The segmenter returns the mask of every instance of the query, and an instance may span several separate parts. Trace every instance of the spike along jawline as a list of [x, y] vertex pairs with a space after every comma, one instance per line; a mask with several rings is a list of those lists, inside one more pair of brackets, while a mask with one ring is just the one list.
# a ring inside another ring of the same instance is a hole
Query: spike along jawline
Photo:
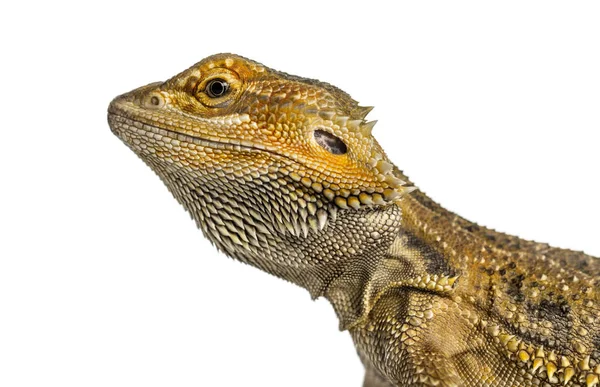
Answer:
[[[377, 182], [383, 183], [378, 189], [374, 189], [370, 192], [354, 192], [352, 197], [349, 190], [340, 190], [335, 192], [327, 189], [323, 192], [327, 198], [340, 208], [344, 209], [351, 208], [357, 209], [366, 206], [383, 205], [391, 203], [396, 203], [401, 197], [414, 191], [417, 187], [409, 187], [405, 186], [406, 182], [400, 179], [393, 174], [394, 166], [389, 161], [385, 160], [383, 154], [373, 148], [371, 157], [367, 163], [367, 165], [373, 172]], [[377, 123], [377, 120], [369, 121], [365, 121], [364, 117], [374, 108], [357, 106], [349, 116], [333, 110], [315, 108], [314, 113], [325, 122], [329, 122], [341, 128], [345, 128], [354, 132], [360, 133], [364, 137], [372, 137], [372, 133], [373, 129]], [[352, 116], [357, 116], [361, 119], [351, 119]], [[307, 186], [317, 183], [309, 182]], [[311, 111], [305, 110], [305, 112], [313, 113], [312, 109]]]
[[[332, 202], [341, 209], [369, 207], [395, 203], [403, 197], [417, 189], [415, 186], [405, 186], [406, 182], [392, 174], [395, 166], [384, 158], [384, 155], [373, 148], [371, 156], [366, 165], [373, 173], [376, 182], [381, 183], [379, 187], [368, 192], [364, 190], [352, 191], [345, 189], [340, 189], [335, 191], [329, 188], [323, 189], [322, 192], [327, 199]], [[359, 120], [349, 120], [348, 116], [339, 116], [330, 111], [321, 111], [319, 114], [321, 119], [329, 119], [338, 126], [352, 129], [356, 126], [357, 131], [366, 136], [371, 136], [371, 133], [377, 121], [369, 121], [371, 122], [360, 121], [360, 126], [355, 123]], [[291, 177], [303, 183], [307, 188], [319, 183], [313, 181], [306, 177], [303, 178], [296, 174]]]

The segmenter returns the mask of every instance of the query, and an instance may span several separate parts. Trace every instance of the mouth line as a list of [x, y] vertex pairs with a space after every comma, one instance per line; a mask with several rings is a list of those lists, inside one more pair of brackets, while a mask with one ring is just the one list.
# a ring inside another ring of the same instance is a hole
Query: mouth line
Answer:
[[[220, 149], [242, 151], [264, 152], [273, 154], [279, 156], [283, 155], [257, 144], [247, 142], [243, 144], [238, 140], [225, 138], [219, 139], [209, 139], [175, 131], [161, 127], [153, 123], [149, 123], [144, 120], [135, 119], [121, 113], [110, 111], [107, 114], [118, 122], [115, 126], [115, 129], [127, 130], [145, 134], [151, 133], [170, 138], [175, 140], [182, 141], [214, 149]], [[125, 124], [128, 127], [124, 128]]]

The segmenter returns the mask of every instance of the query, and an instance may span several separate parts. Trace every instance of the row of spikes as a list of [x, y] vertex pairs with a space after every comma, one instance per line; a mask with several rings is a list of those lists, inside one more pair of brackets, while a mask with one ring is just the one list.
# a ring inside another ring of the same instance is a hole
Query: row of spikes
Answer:
[[[304, 101], [287, 100], [277, 104], [279, 98], [270, 94], [264, 95], [259, 95], [259, 99], [270, 100], [271, 104], [265, 104], [259, 111], [267, 112], [267, 110], [272, 112], [281, 110], [292, 111], [300, 111], [306, 114], [317, 115], [323, 119], [331, 121], [341, 127], [345, 127], [351, 130], [360, 132], [366, 136], [370, 136], [373, 128], [377, 122], [376, 120], [370, 121], [365, 121], [366, 116], [375, 108], [371, 106], [358, 106], [353, 109], [351, 113], [352, 117], [358, 117], [358, 119], [352, 118], [346, 115], [341, 115], [337, 112], [333, 110], [323, 110], [313, 103], [308, 104]], [[250, 113], [250, 105], [243, 110], [239, 113]]]
[[567, 356], [559, 356], [553, 351], [546, 353], [543, 346], [536, 349], [532, 346], [526, 344], [513, 335], [507, 333], [501, 332], [501, 328], [497, 325], [490, 325], [487, 329], [490, 334], [498, 339], [508, 350], [510, 354], [515, 356], [518, 360], [527, 364], [532, 372], [545, 374], [548, 379], [551, 383], [556, 383], [561, 382], [565, 385], [569, 383], [575, 376], [579, 375], [579, 382], [586, 382], [586, 387], [594, 387], [600, 383], [600, 364], [597, 364], [592, 371], [590, 364], [590, 355], [588, 355], [578, 361], [572, 362]]
[[[341, 127], [345, 127], [352, 131], [361, 133], [366, 136], [371, 136], [373, 129], [377, 122], [377, 120], [369, 121], [365, 121], [364, 117], [359, 119], [351, 119], [350, 117], [346, 116], [337, 115], [336, 111], [326, 110], [317, 110], [313, 113], [317, 113], [322, 119], [331, 121]], [[363, 112], [365, 116], [373, 107], [365, 107]], [[304, 110], [309, 113], [313, 111], [310, 110]]]

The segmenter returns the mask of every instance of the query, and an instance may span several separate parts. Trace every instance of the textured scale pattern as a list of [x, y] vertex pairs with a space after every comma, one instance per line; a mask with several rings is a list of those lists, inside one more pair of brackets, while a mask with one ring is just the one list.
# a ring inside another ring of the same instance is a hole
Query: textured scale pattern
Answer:
[[[282, 73], [236, 55], [222, 54], [209, 57], [167, 81], [149, 84], [113, 99], [107, 116], [111, 130], [159, 176], [173, 195], [191, 215], [206, 236], [222, 253], [306, 288], [313, 297], [327, 297], [339, 317], [341, 330], [349, 330], [366, 370], [364, 387], [417, 386], [600, 386], [600, 260], [581, 253], [523, 240], [474, 224], [442, 208], [413, 186], [407, 177], [393, 165], [371, 133], [376, 122], [365, 120], [372, 108], [359, 106], [349, 95], [329, 84]], [[216, 95], [207, 88], [216, 81], [222, 88]]]

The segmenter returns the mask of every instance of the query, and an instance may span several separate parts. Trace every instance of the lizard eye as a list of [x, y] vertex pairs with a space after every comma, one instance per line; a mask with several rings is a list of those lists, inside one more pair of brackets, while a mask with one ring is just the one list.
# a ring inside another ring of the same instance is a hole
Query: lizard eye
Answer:
[[199, 81], [190, 92], [192, 92], [197, 100], [205, 106], [209, 108], [224, 108], [236, 100], [236, 96], [239, 95], [243, 84], [243, 81], [239, 75], [233, 71], [226, 68], [218, 67], [212, 69], [205, 75], [203, 79], [197, 80]]
[[218, 98], [223, 96], [229, 92], [229, 86], [228, 82], [222, 79], [217, 78], [208, 82], [206, 86], [205, 91], [208, 96], [212, 98]]
[[323, 130], [314, 130], [314, 137], [316, 142], [322, 147], [330, 153], [339, 155], [347, 153], [347, 147], [345, 143], [340, 139], [332, 134]]

